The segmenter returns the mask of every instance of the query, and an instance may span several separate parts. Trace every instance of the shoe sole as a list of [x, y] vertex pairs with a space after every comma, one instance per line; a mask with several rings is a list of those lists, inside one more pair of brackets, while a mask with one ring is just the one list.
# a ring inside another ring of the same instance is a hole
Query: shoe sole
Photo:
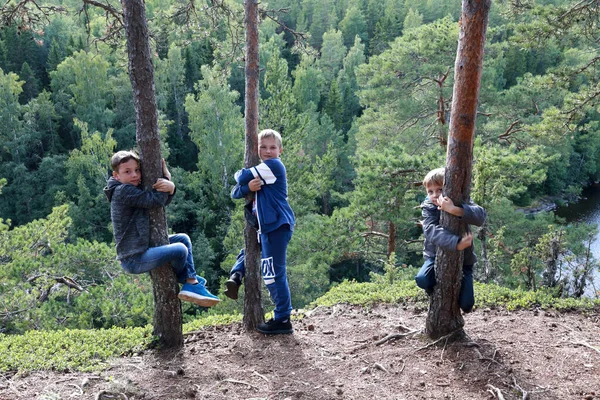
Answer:
[[226, 281], [225, 285], [226, 289], [224, 293], [226, 296], [234, 300], [238, 300], [239, 285], [238, 285], [233, 281]]
[[293, 329], [285, 330], [273, 330], [267, 331], [261, 330], [257, 328], [257, 331], [264, 334], [268, 335], [281, 334], [291, 334], [294, 332]]
[[178, 294], [178, 298], [181, 300], [193, 303], [200, 306], [207, 307], [211, 307], [219, 303], [220, 301], [219, 299], [215, 299], [198, 295], [191, 292], [183, 291]]

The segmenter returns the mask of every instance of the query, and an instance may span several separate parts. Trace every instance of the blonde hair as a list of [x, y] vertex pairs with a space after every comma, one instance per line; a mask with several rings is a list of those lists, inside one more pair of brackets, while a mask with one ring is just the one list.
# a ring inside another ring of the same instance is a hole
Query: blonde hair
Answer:
[[433, 184], [439, 186], [443, 186], [444, 182], [445, 168], [438, 168], [430, 171], [425, 177], [423, 181], [423, 185], [426, 189], [429, 185]]
[[135, 152], [131, 151], [119, 151], [111, 157], [111, 166], [112, 170], [118, 173], [119, 167], [120, 165], [129, 161], [133, 159], [137, 161], [138, 165], [140, 164], [140, 158]]
[[272, 129], [264, 129], [258, 133], [258, 139], [259, 141], [264, 138], [275, 138], [276, 141], [280, 149], [281, 147], [282, 149], [282, 139], [280, 133]]

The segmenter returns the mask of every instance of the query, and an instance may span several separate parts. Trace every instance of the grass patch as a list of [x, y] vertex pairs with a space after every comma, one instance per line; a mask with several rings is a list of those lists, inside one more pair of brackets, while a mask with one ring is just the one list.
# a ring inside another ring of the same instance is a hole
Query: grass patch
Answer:
[[242, 321], [242, 314], [227, 314], [225, 315], [207, 315], [206, 317], [202, 317], [184, 324], [183, 327], [183, 334], [188, 333], [200, 329], [204, 327], [211, 326], [228, 325], [233, 323]]
[[391, 284], [384, 284], [372, 282], [368, 282], [358, 283], [354, 281], [345, 281], [334, 287], [325, 294], [310, 304], [307, 308], [310, 309], [320, 305], [326, 307], [341, 303], [368, 306], [381, 302], [386, 303], [402, 303], [414, 301], [425, 301], [427, 298], [423, 290], [419, 289], [413, 281], [403, 280], [396, 281]]
[[[600, 299], [577, 298], [558, 298], [554, 290], [543, 288], [534, 292], [518, 289], [511, 289], [492, 284], [486, 284], [475, 282], [475, 308], [485, 307], [494, 308], [502, 307], [510, 310], [538, 308], [547, 309], [554, 309], [559, 311], [576, 310], [589, 310], [600, 307]], [[378, 282], [371, 282], [359, 283], [352, 281], [345, 281], [333, 288], [327, 293], [310, 304], [309, 309], [318, 306], [330, 306], [340, 303], [356, 305], [369, 306], [379, 302], [388, 303], [428, 302], [428, 298], [423, 290], [417, 287], [413, 280], [400, 280], [389, 284]]]
[[149, 345], [152, 339], [151, 326], [140, 328], [117, 328], [93, 330], [32, 331], [26, 333], [22, 335], [0, 335], [0, 371], [28, 371], [32, 370], [87, 371], [99, 370], [106, 367], [108, 359], [119, 356], [129, 355], [144, 349]]

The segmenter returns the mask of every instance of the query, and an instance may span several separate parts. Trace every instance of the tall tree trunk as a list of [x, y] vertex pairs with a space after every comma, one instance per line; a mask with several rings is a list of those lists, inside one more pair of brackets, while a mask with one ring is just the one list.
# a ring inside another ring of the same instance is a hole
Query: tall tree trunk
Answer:
[[[259, 164], [258, 147], [258, 124], [259, 84], [258, 15], [258, 0], [245, 0], [246, 53], [245, 58], [245, 152], [244, 164], [247, 168]], [[256, 326], [264, 321], [264, 316], [262, 307], [261, 276], [258, 262], [261, 254], [260, 248], [257, 238], [257, 231], [246, 223], [244, 232], [245, 244], [245, 295], [243, 323], [246, 330], [255, 330]], [[246, 202], [254, 200], [254, 192], [246, 198]]]
[[[129, 64], [129, 74], [133, 90], [136, 119], [136, 138], [140, 153], [144, 187], [151, 190], [152, 185], [162, 174], [160, 140], [158, 129], [158, 116], [155, 93], [154, 76], [144, 2], [143, 0], [122, 0]], [[181, 305], [177, 297], [179, 287], [172, 269], [168, 264], [151, 271], [154, 296], [154, 332], [162, 348], [179, 348], [183, 346]], [[167, 226], [164, 208], [150, 210], [150, 246], [156, 246], [168, 244]]]
[[[455, 78], [451, 112], [444, 187], [444, 194], [450, 197], [455, 204], [461, 204], [469, 200], [471, 185], [473, 150], [473, 143], [477, 106], [482, 69], [486, 31], [491, 0], [463, 0], [459, 39], [455, 67]], [[463, 252], [437, 249], [435, 270], [437, 283], [432, 298], [426, 323], [426, 332], [433, 339], [455, 332], [460, 333], [464, 324], [458, 302], [462, 274]], [[468, 228], [459, 218], [443, 212], [441, 218], [441, 226], [450, 232], [462, 236]]]
[[387, 253], [387, 257], [388, 261], [391, 254], [396, 252], [396, 225], [391, 221], [389, 221], [388, 226], [388, 234]]

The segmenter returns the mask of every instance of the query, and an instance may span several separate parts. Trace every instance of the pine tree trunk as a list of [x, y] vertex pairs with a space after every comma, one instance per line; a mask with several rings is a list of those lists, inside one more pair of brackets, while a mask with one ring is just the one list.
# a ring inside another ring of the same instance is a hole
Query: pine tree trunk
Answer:
[[[153, 183], [162, 176], [160, 141], [158, 129], [158, 114], [155, 94], [154, 75], [148, 31], [143, 0], [122, 0], [129, 64], [129, 74], [133, 90], [136, 119], [136, 138], [140, 153], [143, 175], [143, 184], [146, 189], [150, 189]], [[177, 297], [179, 287], [172, 269], [168, 264], [151, 271], [154, 296], [154, 333], [158, 338], [160, 346], [164, 348], [179, 348], [183, 346], [181, 304]], [[168, 245], [167, 227], [164, 208], [150, 210], [150, 246]]]
[[[245, 153], [244, 164], [247, 168], [259, 164], [258, 147], [258, 129], [259, 79], [258, 26], [258, 0], [245, 0], [246, 53], [245, 74], [246, 79], [245, 90]], [[264, 321], [264, 316], [262, 307], [261, 276], [258, 262], [260, 258], [261, 251], [257, 238], [257, 231], [247, 224], [244, 231], [245, 245], [245, 295], [243, 324], [246, 330], [255, 330], [256, 326]], [[246, 201], [252, 201], [254, 197], [254, 192], [247, 197]]]
[[391, 221], [389, 221], [388, 226], [388, 233], [387, 254], [388, 261], [391, 255], [391, 254], [396, 252], [396, 225]]
[[[461, 204], [469, 200], [471, 185], [474, 134], [480, 83], [482, 71], [486, 29], [491, 0], [463, 0], [458, 47], [455, 65], [455, 77], [449, 133], [444, 188], [444, 195], [450, 197], [455, 204]], [[463, 256], [462, 252], [437, 249], [435, 270], [437, 283], [432, 298], [426, 323], [426, 332], [433, 339], [456, 332], [461, 334], [464, 321], [458, 303], [462, 272]], [[442, 211], [441, 224], [443, 228], [456, 235], [462, 236], [468, 228], [460, 219]]]

